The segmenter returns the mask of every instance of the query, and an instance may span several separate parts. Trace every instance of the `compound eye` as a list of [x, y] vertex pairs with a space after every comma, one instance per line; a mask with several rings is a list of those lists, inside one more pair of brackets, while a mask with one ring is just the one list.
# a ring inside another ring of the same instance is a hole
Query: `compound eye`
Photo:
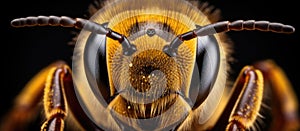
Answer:
[[101, 95], [108, 104], [110, 100], [110, 91], [109, 84], [107, 67], [106, 60], [106, 38], [104, 35], [100, 35], [93, 33], [87, 38], [87, 43], [85, 47], [83, 57], [84, 67], [86, 74], [87, 79], [89, 83], [97, 82], [96, 83], [97, 86], [91, 86], [91, 88], [95, 94], [96, 95]]
[[[84, 28], [78, 36], [78, 40], [76, 44], [74, 49], [72, 65], [73, 77], [74, 86], [76, 95], [81, 107], [89, 118], [100, 128], [104, 129], [108, 129], [119, 130], [117, 124], [110, 115], [109, 111], [107, 109], [108, 103], [110, 96], [110, 90], [108, 80], [106, 60], [106, 36], [92, 33]], [[109, 120], [110, 125], [103, 125], [99, 123], [107, 123]]]
[[227, 68], [226, 67], [227, 63], [225, 53], [223, 49], [222, 45], [217, 42], [221, 40], [217, 36], [211, 35], [205, 36], [197, 37], [196, 57], [191, 80], [190, 87], [188, 91], [190, 103], [192, 103], [191, 107], [193, 111], [199, 113], [198, 124], [204, 124], [210, 119], [217, 109], [221, 100], [225, 86], [226, 82], [226, 72]]
[[190, 96], [195, 98], [195, 100], [193, 108], [196, 108], [203, 103], [203, 102], [208, 96], [214, 86], [216, 82], [216, 80], [219, 74], [220, 62], [220, 48], [215, 37], [213, 36], [205, 36], [201, 37], [198, 37], [197, 44], [196, 62], [195, 64], [190, 90]]

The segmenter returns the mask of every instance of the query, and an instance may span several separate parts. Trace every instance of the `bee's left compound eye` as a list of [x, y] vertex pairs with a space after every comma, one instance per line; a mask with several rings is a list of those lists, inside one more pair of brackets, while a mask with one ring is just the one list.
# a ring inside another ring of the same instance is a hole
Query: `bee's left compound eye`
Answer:
[[190, 93], [191, 97], [196, 97], [195, 102], [194, 108], [197, 108], [207, 97], [210, 92], [214, 86], [217, 78], [223, 72], [219, 72], [221, 67], [222, 62], [220, 56], [221, 52], [220, 51], [220, 46], [217, 42], [216, 38], [212, 35], [208, 36], [198, 37], [197, 44], [196, 62], [195, 65], [191, 82]]

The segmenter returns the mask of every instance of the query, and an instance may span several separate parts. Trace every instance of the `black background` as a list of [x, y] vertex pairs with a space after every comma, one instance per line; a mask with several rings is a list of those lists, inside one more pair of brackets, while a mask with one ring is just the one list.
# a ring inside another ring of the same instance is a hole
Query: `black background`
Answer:
[[[13, 99], [31, 77], [41, 69], [57, 59], [61, 59], [67, 61], [71, 66], [71, 61], [72, 51], [67, 44], [73, 37], [72, 33], [73, 29], [57, 27], [43, 27], [21, 28], [14, 28], [10, 26], [10, 21], [15, 18], [31, 16], [46, 15], [51, 15], [77, 17], [84, 17], [87, 13], [87, 7], [93, 0], [45, 0], [41, 1], [35, 0], [28, 0], [24, 1], [7, 1], [7, 4], [2, 3], [0, 20], [1, 42], [1, 65], [0, 108], [0, 114], [5, 113], [12, 104]], [[300, 83], [298, 79], [299, 71], [298, 62], [299, 50], [297, 47], [299, 43], [299, 33], [297, 32], [299, 28], [298, 14], [296, 12], [298, 7], [295, 0], [287, 0], [279, 2], [272, 0], [213, 0], [209, 3], [222, 10], [222, 20], [228, 20], [232, 21], [240, 19], [247, 20], [251, 19], [258, 20], [267, 20], [273, 22], [279, 22], [291, 25], [296, 28], [296, 33], [289, 35], [272, 33], [270, 32], [248, 31], [234, 32], [228, 32], [228, 34], [235, 44], [234, 48], [235, 52], [233, 55], [236, 60], [232, 67], [237, 74], [243, 66], [262, 59], [273, 59], [285, 70], [293, 85], [296, 92], [300, 93]]]

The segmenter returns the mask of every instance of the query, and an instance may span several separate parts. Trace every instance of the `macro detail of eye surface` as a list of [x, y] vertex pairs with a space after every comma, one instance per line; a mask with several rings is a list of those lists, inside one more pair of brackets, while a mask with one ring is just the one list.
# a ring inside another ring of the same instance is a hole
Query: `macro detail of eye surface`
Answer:
[[[285, 34], [292, 34], [295, 30], [293, 26], [280, 23], [261, 20], [248, 20], [220, 21], [217, 9], [213, 9], [205, 2], [189, 0], [175, 0], [171, 1], [163, 0], [109, 0], [105, 1], [95, 1], [89, 8], [90, 17], [86, 19], [82, 18], [73, 18], [66, 16], [33, 16], [15, 19], [10, 22], [13, 27], [56, 26], [78, 29], [72, 59], [72, 65], [68, 65], [63, 61], [57, 61], [42, 70], [33, 77], [18, 97], [16, 105], [7, 116], [5, 121], [0, 124], [0, 130], [13, 130], [25, 128], [30, 118], [17, 116], [14, 114], [31, 113], [37, 111], [32, 108], [21, 110], [17, 107], [30, 107], [38, 106], [38, 101], [43, 101], [43, 107], [39, 108], [44, 114], [40, 127], [42, 131], [75, 130], [103, 130], [107, 131], [132, 130], [158, 131], [163, 130], [189, 131], [200, 130], [211, 130], [215, 131], [226, 130], [230, 131], [237, 130], [298, 130], [300, 126], [298, 115], [298, 101], [294, 93], [293, 88], [282, 69], [271, 60], [260, 61], [253, 64], [244, 66], [235, 80], [231, 81], [228, 76], [231, 70], [230, 61], [232, 53], [231, 48], [232, 44], [225, 33], [231, 31], [259, 31]], [[279, 127], [278, 123], [282, 123]]]

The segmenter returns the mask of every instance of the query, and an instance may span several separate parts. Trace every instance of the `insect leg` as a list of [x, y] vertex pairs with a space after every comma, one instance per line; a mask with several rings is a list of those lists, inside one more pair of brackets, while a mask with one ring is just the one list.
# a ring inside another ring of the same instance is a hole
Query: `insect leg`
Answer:
[[298, 115], [298, 104], [296, 96], [292, 89], [293, 89], [292, 86], [287, 77], [281, 68], [276, 65], [274, 61], [270, 60], [265, 60], [267, 61], [261, 61], [254, 64], [255, 67], [261, 70], [264, 76], [265, 80], [265, 86], [266, 88], [270, 88], [272, 95], [271, 100], [272, 98], [272, 103], [271, 107], [272, 111], [272, 118], [273, 120], [271, 124], [271, 129], [269, 130], [288, 130], [288, 131], [292, 130], [292, 131], [300, 129], [300, 125]]
[[232, 94], [224, 110], [215, 126], [214, 126], [212, 130], [245, 130], [251, 126], [253, 125], [258, 114], [260, 107], [262, 99], [263, 91], [263, 78], [262, 73], [258, 70], [255, 69], [251, 66], [245, 66], [240, 73], [233, 87]]
[[45, 85], [47, 76], [49, 75], [49, 71], [53, 68], [58, 66], [62, 62], [58, 62], [50, 65], [42, 70], [37, 74], [29, 81], [15, 100], [15, 104], [11, 111], [4, 117], [0, 126], [0, 130], [23, 130], [27, 129], [28, 124], [32, 121], [40, 114], [36, 113], [39, 112], [41, 108], [40, 104], [41, 98], [42, 100]]
[[65, 63], [59, 62], [58, 62], [56, 66], [49, 69], [48, 74], [46, 80], [44, 91], [43, 102], [45, 115], [47, 120], [44, 123], [41, 128], [41, 130], [53, 130], [57, 131], [59, 130], [63, 130], [64, 126], [64, 119], [67, 115], [67, 105], [65, 93], [64, 88], [73, 88], [71, 87], [63, 87], [65, 86], [69, 86], [64, 83], [65, 78], [66, 79], [71, 79], [71, 73], [70, 69]]
[[71, 70], [68, 65], [61, 61], [56, 62], [54, 67], [50, 68], [49, 69], [45, 83], [43, 102], [46, 119], [41, 128], [41, 130], [46, 131], [50, 130], [53, 131], [59, 131], [63, 130], [65, 125], [64, 122], [69, 119], [69, 125], [67, 129], [75, 130], [79, 130], [80, 128], [84, 128], [88, 130], [94, 130], [97, 128], [89, 118], [85, 114], [79, 103], [79, 102], [76, 98], [76, 94], [74, 89], [72, 75]]

